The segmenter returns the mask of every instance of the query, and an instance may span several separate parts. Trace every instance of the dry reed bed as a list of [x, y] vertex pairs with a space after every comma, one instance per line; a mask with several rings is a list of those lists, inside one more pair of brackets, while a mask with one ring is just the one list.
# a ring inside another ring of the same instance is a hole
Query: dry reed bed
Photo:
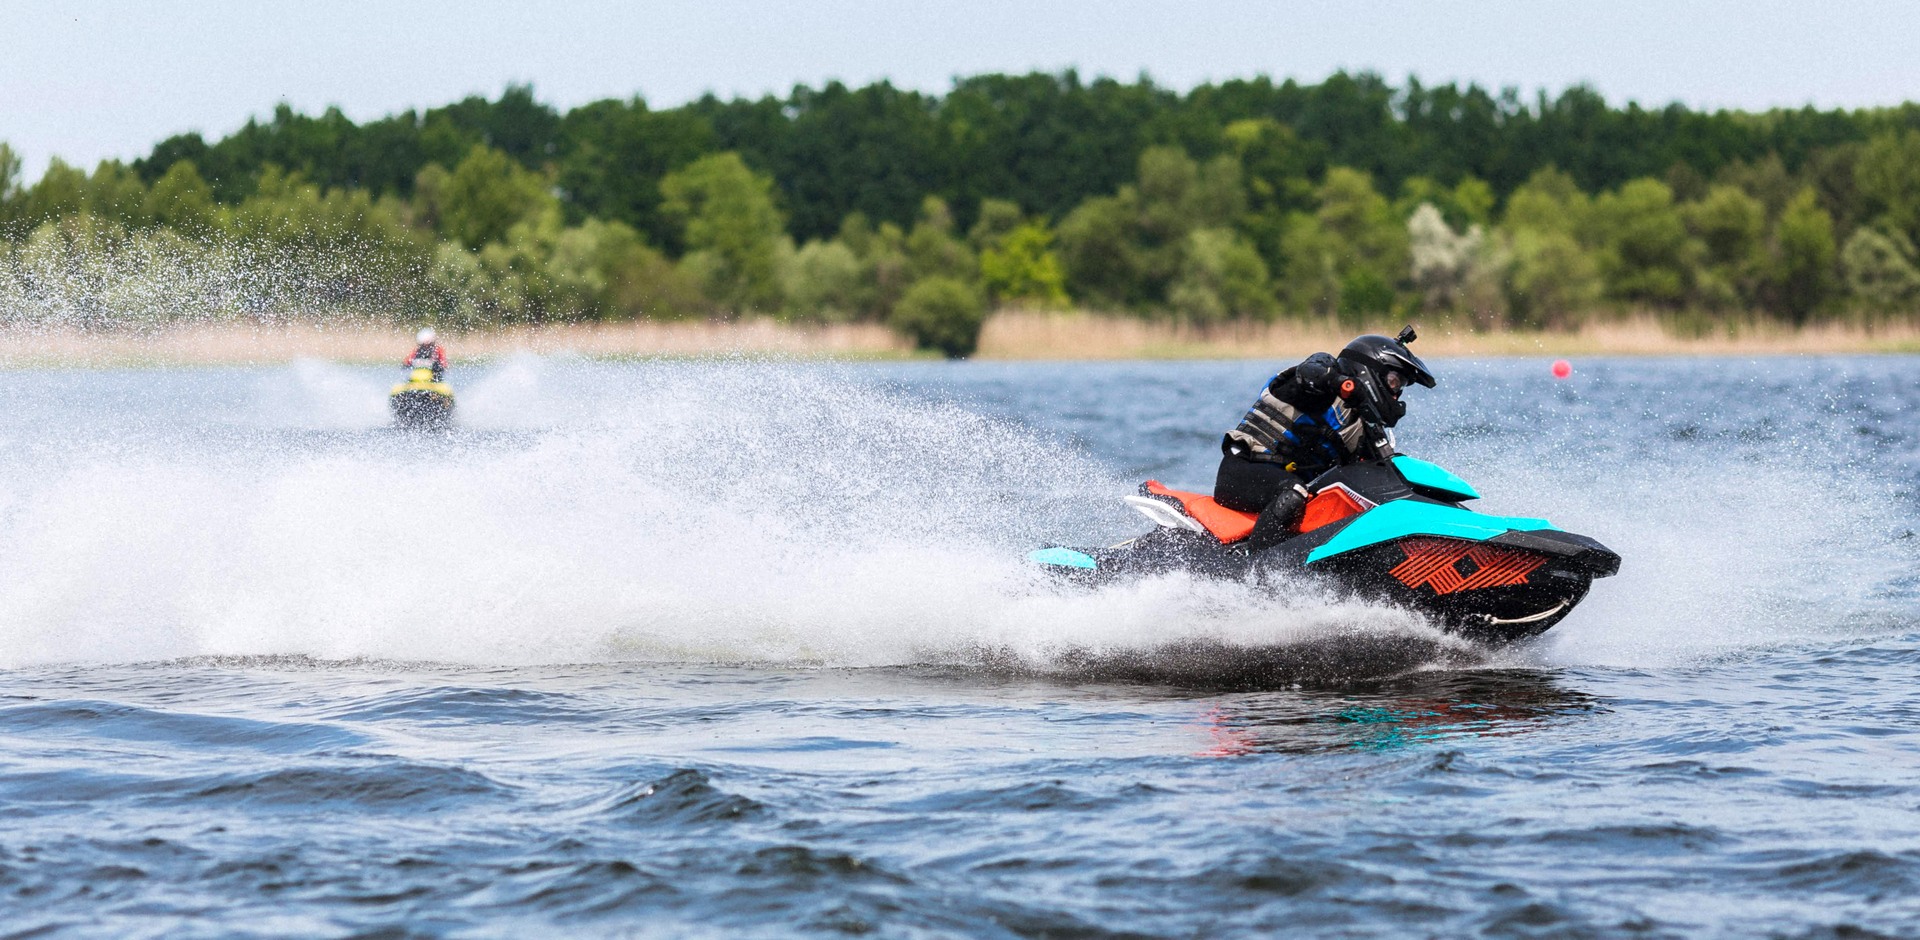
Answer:
[[[303, 358], [369, 362], [399, 361], [412, 347], [412, 329], [360, 324], [324, 327], [304, 323], [196, 325], [145, 330], [76, 331], [72, 330], [0, 331], [0, 365], [17, 367], [70, 363], [84, 365], [210, 365], [282, 362]], [[737, 322], [646, 322], [519, 327], [443, 336], [443, 341], [455, 358], [490, 358], [521, 351], [601, 357], [655, 356], [694, 357], [734, 355], [801, 358], [903, 358], [912, 354], [911, 344], [881, 325], [843, 324], [804, 328], [763, 320]]]
[[[369, 362], [397, 361], [410, 346], [410, 330], [366, 324], [341, 326], [220, 324], [141, 330], [0, 330], [0, 366], [244, 364], [308, 358]], [[762, 319], [731, 322], [648, 322], [515, 327], [446, 337], [456, 358], [494, 357], [518, 351], [603, 357], [695, 357], [732, 356], [851, 359], [903, 358], [914, 355], [908, 343], [891, 331], [872, 323], [798, 327]], [[1351, 336], [1351, 330], [1331, 323], [1290, 321], [1268, 324], [1227, 324], [1205, 327], [1083, 313], [1038, 313], [1013, 311], [990, 318], [981, 338], [979, 358], [1005, 360], [1071, 360], [1169, 358], [1294, 358], [1316, 349], [1335, 350]], [[1901, 324], [1870, 329], [1832, 324], [1799, 330], [1759, 321], [1702, 337], [1676, 336], [1650, 316], [1588, 325], [1566, 333], [1514, 332], [1482, 333], [1435, 324], [1425, 328], [1417, 348], [1423, 355], [1445, 357], [1540, 355], [1756, 355], [1920, 351], [1920, 327]]]
[[[1614, 321], [1595, 322], [1571, 332], [1507, 331], [1484, 333], [1434, 323], [1423, 328], [1415, 349], [1423, 355], [1440, 357], [1618, 355], [1754, 355], [1920, 351], [1920, 327], [1902, 323], [1871, 329], [1829, 323], [1800, 330], [1764, 321], [1736, 323], [1731, 331], [1695, 337], [1677, 336], [1650, 315]], [[1011, 313], [993, 317], [982, 334], [980, 355], [996, 359], [1294, 358], [1315, 350], [1338, 350], [1355, 331], [1329, 322], [1282, 321], [1269, 324], [1224, 324], [1206, 327], [1081, 313]], [[1399, 328], [1396, 322], [1372, 327], [1390, 333]]]

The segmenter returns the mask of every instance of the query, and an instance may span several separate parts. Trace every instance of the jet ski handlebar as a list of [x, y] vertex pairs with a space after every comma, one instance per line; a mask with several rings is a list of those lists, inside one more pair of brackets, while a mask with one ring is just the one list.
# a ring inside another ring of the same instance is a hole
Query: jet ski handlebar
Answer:
[[1340, 396], [1360, 414], [1365, 431], [1366, 441], [1375, 451], [1371, 459], [1389, 459], [1396, 454], [1393, 436], [1381, 414], [1377, 398], [1378, 392], [1373, 383], [1348, 378], [1342, 381], [1339, 391]]

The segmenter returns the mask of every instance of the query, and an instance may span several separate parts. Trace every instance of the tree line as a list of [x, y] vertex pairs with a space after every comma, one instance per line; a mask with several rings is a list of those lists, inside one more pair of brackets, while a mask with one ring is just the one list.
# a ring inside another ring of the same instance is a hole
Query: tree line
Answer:
[[82, 169], [57, 161], [31, 185], [0, 143], [0, 278], [49, 279], [102, 253], [181, 255], [214, 245], [292, 252], [337, 251], [361, 259], [314, 288], [457, 326], [593, 318], [767, 315], [799, 322], [882, 321], [949, 355], [970, 351], [986, 313], [995, 307], [1084, 308], [1204, 322], [1298, 316], [1369, 322], [1390, 314], [1450, 318], [1482, 328], [1565, 328], [1622, 310], [1654, 311], [1699, 322], [1764, 315], [1792, 323], [1910, 316], [1920, 304], [1920, 106], [1752, 113], [1613, 105], [1583, 86], [1550, 97], [1339, 73], [1315, 85], [1258, 78], [1203, 85], [1187, 92], [1066, 73], [961, 78], [946, 95], [836, 84], [753, 100], [708, 98], [657, 111], [641, 99], [596, 101], [561, 113], [525, 88], [357, 124], [333, 108], [315, 117], [283, 107], [212, 143], [194, 133], [162, 140], [145, 158]]

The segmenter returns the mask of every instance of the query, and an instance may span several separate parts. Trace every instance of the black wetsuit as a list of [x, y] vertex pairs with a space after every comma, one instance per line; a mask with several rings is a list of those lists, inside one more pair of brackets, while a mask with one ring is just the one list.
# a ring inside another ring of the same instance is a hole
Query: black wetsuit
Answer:
[[1325, 353], [1318, 353], [1272, 378], [1239, 425], [1222, 438], [1223, 455], [1216, 478], [1214, 499], [1226, 508], [1262, 514], [1251, 541], [1257, 548], [1286, 537], [1306, 500], [1297, 487], [1329, 469], [1358, 459], [1365, 439], [1363, 422], [1338, 394], [1351, 366]]

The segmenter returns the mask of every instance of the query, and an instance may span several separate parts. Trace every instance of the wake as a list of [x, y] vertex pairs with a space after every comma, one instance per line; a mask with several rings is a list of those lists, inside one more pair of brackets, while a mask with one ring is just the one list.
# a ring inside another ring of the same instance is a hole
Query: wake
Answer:
[[[104, 435], [86, 427], [96, 403], [71, 401], [35, 413], [0, 459], [0, 664], [132, 662], [199, 657], [293, 657], [502, 665], [627, 661], [730, 663], [799, 668], [935, 665], [1128, 681], [1185, 681], [1235, 675], [1276, 682], [1487, 662], [1489, 657], [1402, 611], [1357, 603], [1307, 585], [1289, 591], [1172, 575], [1090, 590], [1054, 584], [1021, 560], [1034, 544], [1126, 538], [1143, 527], [1117, 499], [1135, 486], [1081, 451], [1029, 428], [842, 369], [738, 362], [612, 366], [526, 357], [468, 375], [460, 433], [428, 443], [383, 429], [382, 374], [312, 363], [225, 380], [239, 402], [216, 420], [173, 405]], [[1859, 497], [1836, 532], [1832, 506], [1782, 511], [1781, 490], [1803, 484], [1769, 466], [1721, 473], [1693, 492], [1713, 513], [1645, 500], [1652, 480], [1598, 478], [1576, 464], [1462, 456], [1453, 464], [1491, 493], [1488, 510], [1538, 512], [1618, 546], [1627, 561], [1545, 645], [1497, 661], [1649, 663], [1806, 633], [1806, 595], [1769, 591], [1811, 553], [1851, 572], [1884, 553], [1871, 528], [1886, 503]], [[1866, 588], [1838, 583], [1817, 601], [1851, 605]]]

